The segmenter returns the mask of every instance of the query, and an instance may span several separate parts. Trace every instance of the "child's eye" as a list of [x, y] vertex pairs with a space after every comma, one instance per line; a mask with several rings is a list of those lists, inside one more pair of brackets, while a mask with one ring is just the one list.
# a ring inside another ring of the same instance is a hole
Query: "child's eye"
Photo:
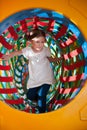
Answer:
[[44, 43], [44, 41], [36, 41], [36, 43]]
[[36, 41], [36, 43], [41, 43], [38, 41]]
[[43, 43], [45, 43], [45, 41], [40, 42]]

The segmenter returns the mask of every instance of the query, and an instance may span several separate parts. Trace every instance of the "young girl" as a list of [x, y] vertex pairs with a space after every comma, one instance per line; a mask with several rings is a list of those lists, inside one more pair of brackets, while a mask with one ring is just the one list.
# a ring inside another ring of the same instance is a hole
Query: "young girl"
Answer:
[[22, 55], [29, 60], [29, 66], [28, 64], [29, 72], [29, 78], [27, 84], [27, 98], [30, 100], [37, 100], [39, 113], [44, 113], [46, 110], [46, 96], [49, 89], [51, 85], [55, 83], [55, 81], [52, 69], [50, 65], [50, 62], [56, 62], [60, 60], [62, 58], [52, 58], [51, 55], [50, 49], [44, 46], [46, 42], [45, 33], [41, 30], [35, 29], [30, 32], [27, 37], [28, 38], [28, 42], [32, 44], [31, 47], [27, 47], [19, 51], [17, 51], [13, 52], [8, 55], [5, 55], [1, 58], [4, 60], [10, 60], [8, 59], [18, 55]]

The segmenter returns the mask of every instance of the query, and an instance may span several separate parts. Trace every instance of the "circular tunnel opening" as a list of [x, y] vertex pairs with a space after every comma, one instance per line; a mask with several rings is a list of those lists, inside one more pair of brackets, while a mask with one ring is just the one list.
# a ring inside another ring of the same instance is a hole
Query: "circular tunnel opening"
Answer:
[[[47, 39], [46, 47], [49, 47], [51, 51], [52, 57], [61, 57], [61, 53], [63, 56], [63, 60], [58, 63], [51, 63], [51, 67], [52, 67], [54, 72], [54, 76], [56, 80], [56, 83], [50, 86], [50, 88], [46, 98], [47, 108], [47, 112], [49, 112], [57, 109], [65, 105], [71, 101], [79, 92], [83, 85], [85, 77], [86, 79], [85, 73], [86, 69], [85, 68], [85, 55], [86, 55], [85, 51], [87, 46], [86, 46], [84, 38], [78, 28], [68, 19], [62, 15], [57, 13], [53, 11], [41, 9], [30, 9], [32, 10], [28, 10], [17, 13], [12, 16], [8, 18], [3, 22], [2, 23], [2, 27], [0, 31], [1, 35], [0, 36], [0, 59], [4, 54], [8, 54], [11, 52], [25, 48], [27, 46], [32, 46], [26, 44], [27, 39], [26, 39], [25, 35], [27, 31], [30, 31], [35, 28], [45, 31], [46, 35], [46, 41]], [[26, 87], [27, 81], [29, 77], [28, 66], [28, 62], [22, 55], [20, 56], [16, 56], [7, 61], [0, 60], [0, 99], [2, 100], [12, 107], [22, 111], [25, 111], [31, 113], [38, 113], [37, 103], [27, 99], [26, 94], [27, 90]], [[26, 104], [29, 104], [30, 108], [26, 109], [25, 110]]]

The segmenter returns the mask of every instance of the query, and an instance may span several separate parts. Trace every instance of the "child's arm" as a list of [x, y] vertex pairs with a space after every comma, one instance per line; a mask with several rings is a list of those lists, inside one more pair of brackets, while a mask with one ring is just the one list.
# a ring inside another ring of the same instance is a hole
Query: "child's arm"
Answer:
[[60, 60], [64, 59], [62, 58], [64, 57], [57, 58], [59, 57], [53, 57], [55, 58], [51, 57], [47, 57], [50, 62], [58, 62], [59, 64]]
[[18, 50], [20, 51], [16, 51], [9, 53], [11, 54], [4, 55], [2, 56], [2, 60], [8, 60], [13, 57], [16, 56], [21, 55], [22, 54], [22, 50]]

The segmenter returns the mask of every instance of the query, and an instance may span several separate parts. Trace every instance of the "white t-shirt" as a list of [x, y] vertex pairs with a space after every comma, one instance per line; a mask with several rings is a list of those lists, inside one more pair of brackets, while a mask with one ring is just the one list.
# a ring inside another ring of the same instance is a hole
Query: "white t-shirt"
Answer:
[[27, 85], [27, 89], [41, 86], [43, 84], [53, 84], [55, 82], [54, 77], [53, 71], [50, 65], [50, 63], [48, 59], [46, 58], [48, 57], [52, 56], [51, 55], [49, 48], [45, 47], [43, 49], [41, 52], [34, 52], [31, 47], [27, 47], [23, 49], [22, 52], [25, 58], [29, 59], [29, 63], [28, 67], [29, 71], [29, 77]]

